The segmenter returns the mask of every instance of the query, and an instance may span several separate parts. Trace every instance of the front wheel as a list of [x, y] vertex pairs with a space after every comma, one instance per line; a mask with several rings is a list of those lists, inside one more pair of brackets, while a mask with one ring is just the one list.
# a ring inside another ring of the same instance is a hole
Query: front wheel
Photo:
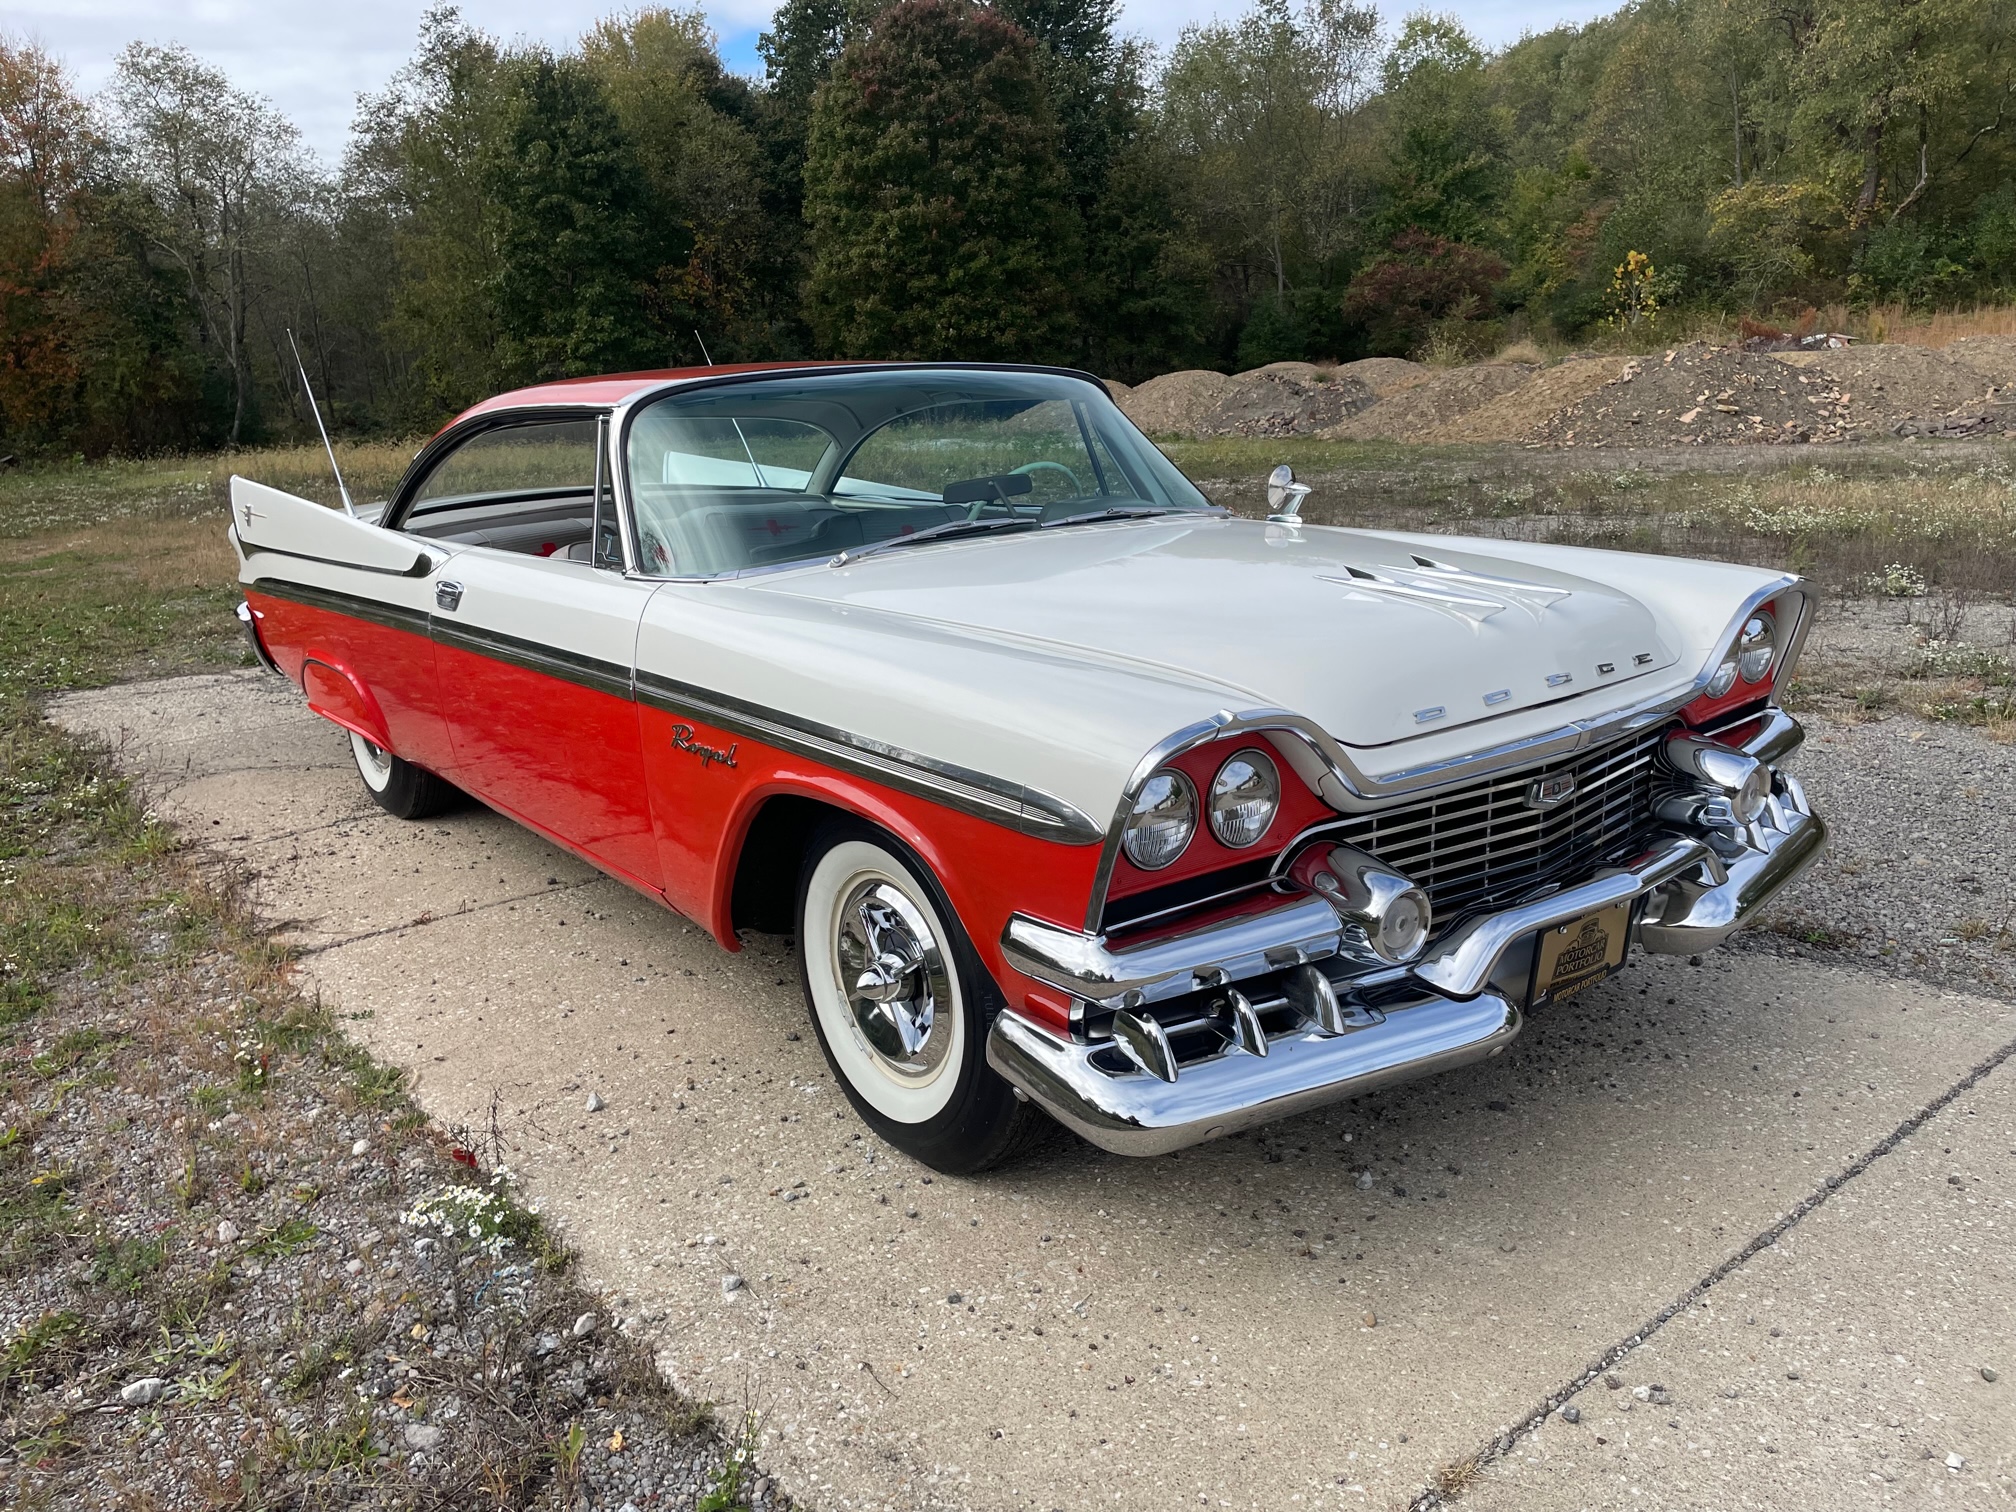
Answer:
[[887, 836], [863, 824], [842, 822], [821, 831], [809, 849], [798, 892], [798, 936], [806, 995], [821, 1047], [857, 1113], [886, 1141], [932, 1168], [950, 1174], [978, 1173], [1015, 1152], [1036, 1119], [985, 1061], [985, 1034], [1001, 1004], [999, 994], [930, 875]]
[[400, 758], [357, 733], [351, 732], [350, 743], [361, 780], [376, 802], [395, 817], [408, 820], [426, 819], [450, 807], [459, 795], [457, 789], [433, 773]]

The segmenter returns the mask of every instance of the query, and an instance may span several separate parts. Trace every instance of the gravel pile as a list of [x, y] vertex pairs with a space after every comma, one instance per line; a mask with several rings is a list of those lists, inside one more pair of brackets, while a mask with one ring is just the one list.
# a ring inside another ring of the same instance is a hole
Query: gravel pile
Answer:
[[1124, 413], [1147, 435], [1193, 436], [1200, 421], [1237, 388], [1234, 378], [1211, 370], [1185, 370], [1149, 379], [1118, 401]]
[[1325, 431], [1340, 421], [1373, 405], [1376, 398], [1368, 385], [1352, 377], [1333, 377], [1324, 382], [1312, 368], [1307, 378], [1288, 372], [1264, 370], [1235, 378], [1233, 389], [1195, 424], [1194, 435], [1278, 437], [1310, 435]]
[[1526, 363], [1486, 363], [1440, 371], [1389, 394], [1372, 408], [1322, 432], [1327, 439], [1421, 442], [1439, 439], [1444, 429], [1490, 402], [1524, 387], [1541, 369]]
[[1620, 359], [1609, 357], [1576, 357], [1537, 372], [1529, 380], [1449, 422], [1428, 438], [1443, 443], [1483, 443], [1524, 441], [1538, 425], [1556, 413], [1595, 392], [1621, 371]]
[[1818, 365], [1806, 371], [1774, 357], [1692, 343], [1658, 356], [1628, 359], [1617, 376], [1586, 397], [1542, 421], [1531, 431], [1528, 444], [1581, 447], [1796, 443], [1843, 440], [1870, 433], [1869, 422], [1850, 411], [1851, 393]]
[[1333, 371], [1338, 375], [1353, 378], [1368, 385], [1376, 395], [1383, 396], [1427, 379], [1435, 371], [1423, 365], [1402, 358], [1374, 357], [1342, 364]]
[[1948, 434], [1999, 429], [1998, 418], [1990, 402], [1993, 385], [1976, 366], [1937, 350], [1903, 345], [1877, 345], [1780, 359], [1827, 374], [1851, 399], [1851, 413], [1870, 428], [1898, 435]]

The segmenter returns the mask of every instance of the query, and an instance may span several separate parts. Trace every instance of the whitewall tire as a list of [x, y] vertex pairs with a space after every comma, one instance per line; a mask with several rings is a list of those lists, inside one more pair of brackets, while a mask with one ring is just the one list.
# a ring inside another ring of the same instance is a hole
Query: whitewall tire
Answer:
[[815, 1030], [830, 1064], [856, 1110], [887, 1141], [934, 1168], [954, 1174], [981, 1170], [1007, 1156], [1033, 1118], [985, 1061], [983, 1042], [1001, 999], [934, 879], [898, 842], [864, 824], [838, 820], [813, 837], [798, 891], [797, 925], [805, 990]]
[[406, 761], [354, 731], [349, 734], [352, 755], [365, 788], [381, 807], [398, 818], [414, 820], [430, 817], [452, 806], [459, 797], [459, 790], [433, 773]]

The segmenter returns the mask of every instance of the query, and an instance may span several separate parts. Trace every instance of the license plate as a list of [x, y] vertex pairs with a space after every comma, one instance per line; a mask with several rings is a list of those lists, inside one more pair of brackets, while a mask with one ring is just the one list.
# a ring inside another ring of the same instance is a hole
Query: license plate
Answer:
[[1568, 999], [1615, 971], [1623, 962], [1628, 943], [1632, 904], [1626, 901], [1543, 931], [1538, 938], [1529, 1006], [1534, 1007]]

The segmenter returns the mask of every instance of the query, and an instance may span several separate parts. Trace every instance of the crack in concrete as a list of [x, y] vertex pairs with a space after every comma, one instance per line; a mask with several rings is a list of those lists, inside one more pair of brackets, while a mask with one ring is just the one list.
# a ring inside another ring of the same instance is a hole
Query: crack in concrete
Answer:
[[1717, 1265], [1628, 1336], [1613, 1344], [1569, 1382], [1549, 1393], [1540, 1404], [1468, 1457], [1445, 1464], [1434, 1478], [1453, 1488], [1427, 1486], [1407, 1504], [1408, 1512], [1436, 1512], [1457, 1502], [1480, 1471], [1505, 1458], [1519, 1442], [1531, 1436], [1560, 1405], [1607, 1373], [1708, 1292], [1766, 1250], [1841, 1189], [1895, 1149], [2016, 1054], [2016, 1041], [2010, 1041], [1982, 1059], [1965, 1075], [1906, 1119], [1842, 1170], [1830, 1176], [1779, 1219]]
[[615, 880], [605, 876], [597, 875], [574, 882], [544, 887], [535, 892], [502, 898], [437, 915], [430, 915], [310, 946], [300, 947], [296, 953], [299, 958], [305, 958], [347, 945], [407, 932], [450, 920], [467, 917], [499, 907], [539, 898], [548, 897]]

